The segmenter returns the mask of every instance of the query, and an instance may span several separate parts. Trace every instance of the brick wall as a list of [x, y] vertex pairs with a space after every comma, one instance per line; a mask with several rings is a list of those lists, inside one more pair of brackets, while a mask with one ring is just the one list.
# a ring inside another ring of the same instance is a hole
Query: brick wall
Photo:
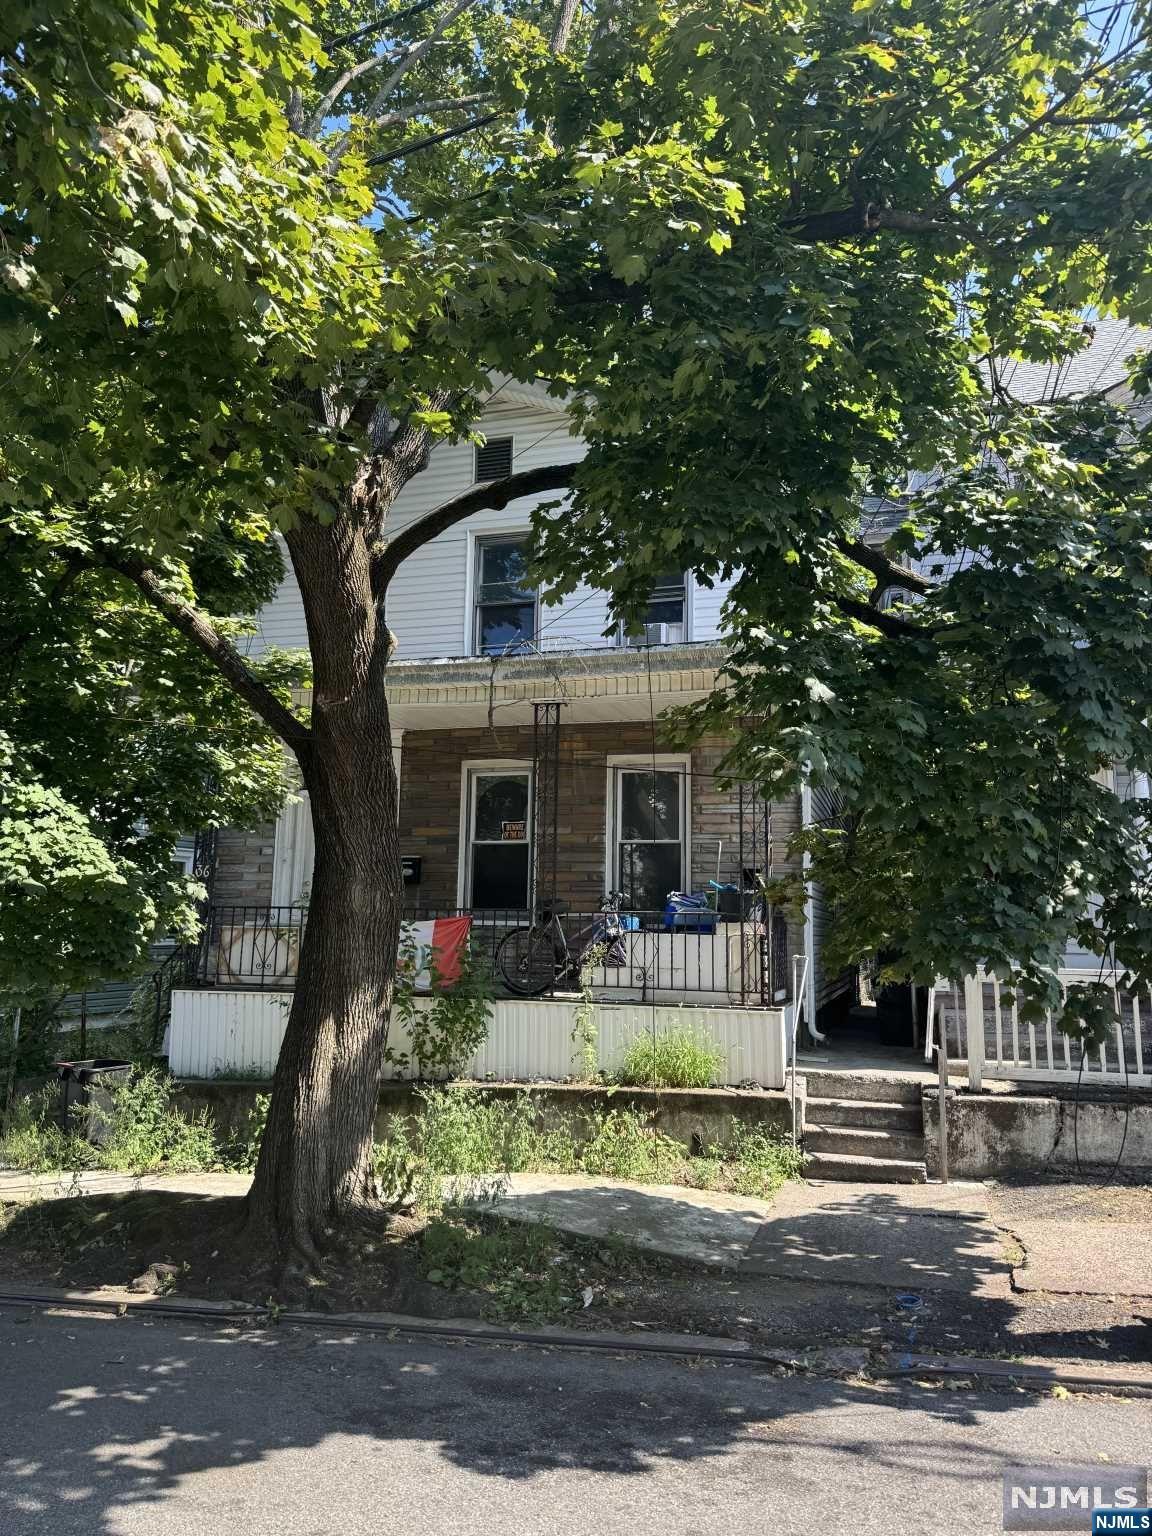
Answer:
[[267, 905], [271, 902], [275, 825], [269, 824], [253, 830], [222, 828], [218, 835], [216, 871], [212, 894], [213, 902], [220, 905]]
[[[425, 907], [456, 907], [462, 775], [468, 760], [507, 759], [532, 763], [532, 728], [447, 730], [405, 732], [401, 760], [400, 836], [402, 853], [422, 857], [422, 882], [407, 889], [408, 898]], [[652, 750], [651, 727], [645, 722], [560, 726], [558, 897], [576, 910], [595, 911], [604, 896], [609, 755], [632, 754], [640, 758]], [[741, 859], [740, 792], [720, 788], [713, 777], [727, 747], [723, 736], [705, 738], [691, 751], [691, 887], [703, 890], [716, 875], [718, 844], [720, 880], [738, 882]], [[221, 905], [267, 905], [271, 901], [275, 827], [269, 825], [250, 831], [227, 828], [220, 831], [214, 900]], [[770, 829], [774, 869], [778, 874], [798, 864], [787, 857], [787, 843], [799, 824], [799, 798], [772, 806]], [[763, 868], [765, 857], [751, 810], [744, 804], [744, 863]], [[657, 751], [674, 751], [657, 733]]]
[[[458, 852], [462, 776], [469, 760], [502, 759], [532, 761], [532, 732], [529, 727], [445, 731], [406, 731], [403, 744], [400, 819], [401, 852], [422, 859], [422, 880], [418, 892], [409, 890], [422, 907], [455, 907], [458, 897]], [[577, 910], [596, 910], [604, 895], [609, 755], [646, 755], [652, 748], [651, 728], [644, 722], [561, 726], [559, 756], [558, 837], [558, 898]], [[722, 880], [737, 880], [740, 863], [739, 792], [719, 789], [713, 776], [726, 747], [722, 737], [703, 740], [691, 753], [691, 885], [703, 889], [716, 874], [718, 842]], [[771, 826], [774, 866], [780, 873], [787, 864], [785, 845], [798, 824], [798, 802], [773, 807]], [[753, 817], [745, 808], [744, 861], [761, 868], [766, 860], [753, 855], [754, 837]], [[657, 735], [657, 751], [674, 750]]]

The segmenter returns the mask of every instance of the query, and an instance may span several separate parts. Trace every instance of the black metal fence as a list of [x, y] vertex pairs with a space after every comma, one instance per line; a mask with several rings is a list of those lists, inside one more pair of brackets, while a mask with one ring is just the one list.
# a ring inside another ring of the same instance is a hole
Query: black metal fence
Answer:
[[[547, 956], [547, 974], [518, 975], [511, 956], [517, 944], [522, 954], [532, 919], [527, 911], [420, 907], [404, 912], [406, 922], [429, 922], [439, 918], [470, 917], [470, 955], [501, 993], [563, 996], [588, 994], [599, 999], [679, 1001], [747, 1006], [778, 1006], [790, 997], [789, 931], [782, 908], [758, 909], [731, 916], [709, 910], [678, 913], [670, 918], [663, 911], [620, 914], [624, 932], [613, 939], [608, 913], [563, 911], [537, 925], [534, 948]], [[208, 911], [200, 942], [189, 958], [187, 982], [194, 986], [286, 991], [293, 987], [308, 910], [302, 906], [213, 905]], [[511, 934], [519, 930], [520, 938], [502, 949]]]

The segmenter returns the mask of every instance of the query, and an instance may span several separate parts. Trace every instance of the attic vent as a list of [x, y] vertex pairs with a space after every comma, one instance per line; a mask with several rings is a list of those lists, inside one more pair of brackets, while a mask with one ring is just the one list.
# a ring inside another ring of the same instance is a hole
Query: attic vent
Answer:
[[478, 484], [505, 478], [512, 473], [513, 441], [511, 437], [489, 439], [485, 444], [477, 446], [475, 450], [475, 479]]

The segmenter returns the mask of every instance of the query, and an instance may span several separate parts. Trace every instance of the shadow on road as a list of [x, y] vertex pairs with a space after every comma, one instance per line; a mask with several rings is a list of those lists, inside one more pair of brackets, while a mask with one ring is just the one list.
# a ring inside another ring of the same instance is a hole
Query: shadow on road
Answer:
[[[835, 1475], [850, 1480], [861, 1461], [909, 1474], [927, 1487], [941, 1478], [994, 1480], [1013, 1457], [1002, 1447], [1011, 1436], [988, 1428], [990, 1419], [1018, 1415], [1034, 1401], [1019, 1395], [980, 1395], [788, 1378], [745, 1366], [698, 1367], [676, 1362], [383, 1340], [334, 1330], [224, 1330], [132, 1318], [49, 1316], [0, 1310], [0, 1369], [4, 1422], [0, 1448], [0, 1529], [8, 1536], [121, 1531], [133, 1505], [163, 1505], [177, 1494], [211, 1502], [218, 1512], [203, 1529], [224, 1530], [233, 1502], [251, 1492], [250, 1469], [269, 1466], [274, 1505], [297, 1487], [339, 1485], [350, 1497], [383, 1497], [412, 1466], [427, 1480], [438, 1460], [481, 1477], [523, 1485], [557, 1472], [575, 1471], [648, 1481], [688, 1463], [707, 1481], [753, 1446], [775, 1446], [773, 1478], [805, 1479], [798, 1453], [831, 1455]], [[311, 1518], [283, 1529], [329, 1532], [343, 1528], [328, 1510], [314, 1509]], [[394, 1529], [404, 1510], [394, 1505], [382, 1529]]]

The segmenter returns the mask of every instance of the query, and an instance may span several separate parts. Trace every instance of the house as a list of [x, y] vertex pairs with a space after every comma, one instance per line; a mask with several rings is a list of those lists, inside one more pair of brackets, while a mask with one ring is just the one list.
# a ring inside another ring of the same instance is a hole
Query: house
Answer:
[[[799, 959], [809, 1016], [846, 992], [851, 979], [825, 976], [821, 964], [822, 909], [818, 890], [809, 892], [808, 921], [760, 920], [752, 910], [757, 879], [800, 870], [789, 843], [810, 808], [807, 796], [769, 805], [752, 785], [725, 787], [716, 776], [728, 742], [719, 736], [681, 752], [667, 742], [660, 718], [666, 708], [707, 698], [723, 667], [723, 588], [705, 588], [687, 572], [670, 570], [653, 590], [641, 634], [631, 637], [610, 624], [607, 595], [584, 587], [550, 607], [526, 581], [524, 552], [534, 497], [485, 513], [439, 536], [406, 561], [390, 592], [388, 618], [399, 644], [390, 672], [389, 701], [400, 787], [399, 818], [408, 910], [415, 919], [471, 913], [474, 939], [494, 952], [509, 929], [526, 921], [533, 896], [563, 903], [565, 929], [574, 939], [593, 923], [607, 891], [623, 891], [626, 914], [625, 964], [601, 963], [589, 979], [597, 997], [622, 1009], [623, 1028], [649, 1007], [706, 1009], [712, 1032], [733, 1032], [732, 1080], [784, 1081], [778, 1040]], [[212, 893], [213, 920], [196, 988], [175, 998], [170, 1052], [177, 1071], [223, 1064], [215, 1018], [228, 1006], [236, 1023], [226, 1050], [233, 1066], [266, 1060], [284, 1015], [259, 995], [289, 987], [313, 862], [310, 819], [304, 794], [288, 803], [275, 827], [219, 833]], [[479, 425], [482, 444], [441, 444], [392, 509], [396, 529], [477, 483], [583, 454], [561, 403], [542, 388], [498, 381]], [[250, 649], [304, 647], [307, 634], [298, 590], [290, 573], [264, 613]], [[712, 892], [713, 885], [733, 888], [717, 898], [723, 911], [665, 918], [669, 892]], [[570, 1054], [572, 999], [563, 1003], [561, 1068]], [[510, 1028], [545, 1005], [506, 1004]], [[767, 1034], [773, 1033], [773, 1060], [761, 1060]]]
[[[488, 949], [499, 982], [498, 944], [543, 897], [565, 905], [564, 927], [575, 946], [593, 927], [606, 890], [622, 890], [629, 919], [622, 962], [587, 966], [582, 982], [601, 1003], [604, 1043], [677, 1010], [691, 1009], [728, 1049], [728, 1079], [782, 1087], [798, 1002], [812, 1025], [849, 1001], [854, 979], [830, 974], [822, 961], [826, 916], [819, 888], [809, 882], [804, 923], [757, 911], [751, 896], [760, 877], [803, 872], [789, 848], [804, 821], [836, 815], [834, 797], [806, 793], [768, 804], [753, 785], [724, 786], [716, 774], [729, 742], [718, 736], [677, 751], [660, 726], [663, 710], [705, 698], [717, 684], [724, 660], [723, 587], [705, 588], [688, 572], [671, 570], [654, 586], [639, 637], [610, 624], [607, 594], [583, 587], [551, 606], [528, 583], [523, 553], [534, 499], [526, 498], [441, 533], [406, 562], [390, 591], [388, 618], [399, 640], [389, 688], [408, 910], [415, 920], [470, 913], [475, 944]], [[209, 926], [195, 983], [174, 997], [171, 1056], [178, 1073], [269, 1063], [276, 1056], [307, 899], [313, 849], [306, 796], [289, 801], [275, 827], [219, 833]], [[397, 530], [478, 483], [583, 454], [561, 403], [541, 387], [496, 380], [480, 423], [481, 444], [444, 444], [400, 496], [391, 515]], [[472, 1070], [519, 1076], [567, 1076], [576, 984], [558, 998], [499, 1001], [490, 1042]], [[1021, 400], [1123, 388], [1125, 358], [1147, 340], [1119, 322], [1100, 321], [1093, 344], [1062, 368], [1004, 364], [999, 384]], [[261, 619], [251, 650], [307, 644], [301, 599], [290, 572]], [[666, 918], [669, 891], [707, 891], [727, 887], [714, 914]], [[876, 507], [869, 536], [882, 541], [901, 511]]]

